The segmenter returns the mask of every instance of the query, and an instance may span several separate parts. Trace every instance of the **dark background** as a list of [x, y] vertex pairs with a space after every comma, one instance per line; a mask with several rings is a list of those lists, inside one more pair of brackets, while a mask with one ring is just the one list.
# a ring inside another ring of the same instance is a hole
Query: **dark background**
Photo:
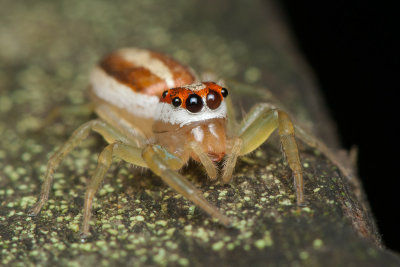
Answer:
[[400, 104], [397, 95], [399, 88], [399, 55], [400, 43], [396, 38], [400, 36], [400, 25], [396, 16], [399, 9], [393, 4], [375, 1], [301, 1], [283, 0], [281, 2], [302, 51], [315, 72], [327, 103], [337, 124], [343, 146], [348, 149], [355, 145], [359, 148], [358, 161], [359, 173], [386, 246], [400, 252], [400, 214], [399, 149], [400, 137], [398, 125], [400, 121], [398, 111]]

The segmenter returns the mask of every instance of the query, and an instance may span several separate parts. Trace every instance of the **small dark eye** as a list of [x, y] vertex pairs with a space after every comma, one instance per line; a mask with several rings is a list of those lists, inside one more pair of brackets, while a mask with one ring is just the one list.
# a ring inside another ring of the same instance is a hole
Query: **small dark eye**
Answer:
[[206, 99], [207, 105], [209, 108], [213, 110], [219, 107], [221, 103], [221, 96], [216, 92], [212, 90], [211, 89], [207, 95]]
[[221, 91], [221, 93], [223, 97], [227, 97], [228, 95], [228, 90], [226, 88], [222, 88]]
[[162, 97], [165, 98], [167, 96], [168, 92], [167, 90], [163, 92]]
[[173, 98], [172, 102], [173, 106], [178, 107], [181, 105], [182, 101], [179, 97], [174, 97], [176, 98]]
[[199, 112], [202, 108], [203, 107], [203, 103], [202, 99], [199, 95], [195, 94], [190, 94], [186, 101], [186, 109], [193, 113]]

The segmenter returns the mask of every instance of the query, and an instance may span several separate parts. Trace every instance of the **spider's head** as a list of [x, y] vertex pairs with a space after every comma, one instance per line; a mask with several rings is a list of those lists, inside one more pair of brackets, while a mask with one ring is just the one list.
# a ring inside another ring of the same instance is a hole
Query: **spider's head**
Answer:
[[205, 121], [210, 119], [219, 118], [226, 118], [226, 104], [223, 98], [227, 97], [228, 93], [227, 89], [220, 86], [213, 82], [201, 82], [171, 89], [164, 91], [160, 99], [155, 118], [156, 121], [160, 121], [171, 124], [178, 124], [182, 126], [195, 122]]
[[153, 132], [156, 137], [157, 143], [168, 149], [170, 151], [185, 158], [184, 155], [189, 156], [196, 160], [199, 160], [198, 155], [191, 150], [186, 149], [185, 145], [196, 143], [199, 150], [206, 152], [212, 161], [219, 161], [224, 157], [226, 148], [226, 129], [227, 107], [224, 99], [228, 94], [228, 90], [212, 82], [202, 82], [171, 89], [164, 92], [156, 109], [155, 123], [153, 125]]

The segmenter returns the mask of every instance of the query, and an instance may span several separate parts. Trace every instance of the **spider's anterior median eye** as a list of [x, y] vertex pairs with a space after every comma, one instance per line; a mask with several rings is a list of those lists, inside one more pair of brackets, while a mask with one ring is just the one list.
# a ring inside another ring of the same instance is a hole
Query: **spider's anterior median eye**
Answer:
[[222, 88], [221, 91], [221, 93], [223, 97], [227, 97], [228, 95], [228, 90], [226, 88]]
[[195, 94], [190, 94], [186, 101], [186, 109], [193, 113], [199, 112], [202, 108], [203, 107], [203, 103], [202, 99], [199, 95]]
[[172, 102], [173, 106], [178, 107], [181, 105], [182, 101], [179, 97], [174, 97], [176, 98], [173, 98]]
[[206, 99], [207, 105], [209, 108], [213, 110], [219, 107], [221, 103], [221, 96], [216, 92], [212, 90], [211, 89], [207, 95]]

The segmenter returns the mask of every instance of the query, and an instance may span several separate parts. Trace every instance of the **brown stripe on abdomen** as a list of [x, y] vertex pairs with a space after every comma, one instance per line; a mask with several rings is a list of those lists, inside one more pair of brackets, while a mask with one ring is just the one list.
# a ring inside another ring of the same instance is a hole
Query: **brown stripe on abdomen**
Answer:
[[161, 96], [162, 92], [170, 88], [192, 83], [194, 80], [194, 76], [188, 69], [172, 59], [162, 54], [146, 50], [133, 48], [126, 48], [113, 53], [104, 58], [99, 64], [104, 71], [113, 78], [126, 85], [136, 92], [138, 92], [149, 95]]
[[179, 87], [190, 84], [194, 83], [196, 79], [192, 72], [186, 67], [182, 65], [173, 59], [160, 53], [154, 52], [152, 52], [152, 56], [155, 58], [159, 59], [161, 61], [170, 68], [171, 73], [173, 74], [173, 78], [175, 83], [174, 87]]
[[99, 65], [106, 73], [116, 79], [120, 82], [128, 86], [133, 90], [137, 92], [141, 92], [145, 94], [154, 95], [160, 95], [163, 91], [167, 89], [167, 85], [165, 81], [161, 79], [157, 76], [151, 73], [147, 68], [135, 66], [132, 62], [127, 61], [116, 53], [112, 53], [101, 61]]

